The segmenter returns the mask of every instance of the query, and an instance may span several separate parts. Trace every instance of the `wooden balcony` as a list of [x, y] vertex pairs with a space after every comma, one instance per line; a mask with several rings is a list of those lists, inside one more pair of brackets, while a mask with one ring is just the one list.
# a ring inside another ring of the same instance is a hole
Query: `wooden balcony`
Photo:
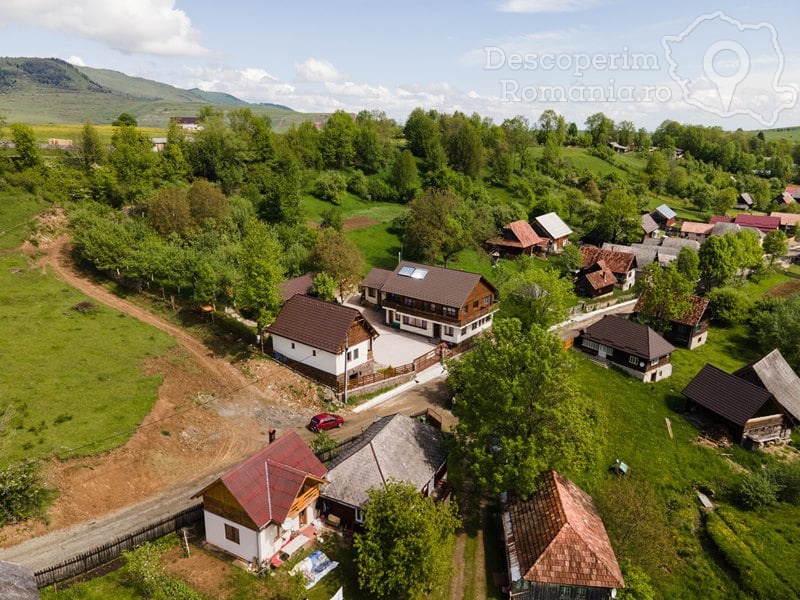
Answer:
[[496, 303], [469, 310], [467, 314], [462, 314], [460, 310], [457, 317], [446, 316], [439, 312], [432, 312], [411, 307], [399, 302], [387, 300], [382, 300], [382, 307], [394, 310], [403, 314], [439, 323], [460, 327], [464, 326], [481, 317], [495, 312], [498, 308]]
[[306, 508], [307, 506], [318, 498], [320, 494], [318, 485], [314, 485], [297, 496], [292, 504], [287, 517], [292, 517], [296, 515]]

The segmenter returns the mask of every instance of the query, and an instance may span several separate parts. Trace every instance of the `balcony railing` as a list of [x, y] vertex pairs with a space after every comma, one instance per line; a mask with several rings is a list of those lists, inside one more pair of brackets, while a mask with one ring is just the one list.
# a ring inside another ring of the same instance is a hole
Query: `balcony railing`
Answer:
[[411, 307], [399, 302], [387, 300], [383, 300], [381, 305], [385, 308], [389, 308], [406, 315], [422, 318], [432, 321], [457, 326], [462, 326], [469, 323], [481, 317], [493, 313], [497, 308], [497, 304], [493, 303], [489, 305], [482, 306], [478, 309], [472, 309], [467, 314], [463, 314], [459, 311], [458, 316], [454, 317], [443, 315], [442, 313], [423, 310]]

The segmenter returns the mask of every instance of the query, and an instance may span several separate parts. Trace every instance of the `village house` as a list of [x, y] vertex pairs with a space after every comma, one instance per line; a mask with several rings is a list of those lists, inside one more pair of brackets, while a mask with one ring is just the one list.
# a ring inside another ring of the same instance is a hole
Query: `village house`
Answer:
[[644, 238], [653, 238], [657, 237], [660, 230], [660, 228], [658, 224], [648, 212], [641, 217], [641, 225], [644, 232]]
[[670, 376], [672, 372], [671, 353], [676, 349], [650, 327], [617, 315], [608, 315], [599, 321], [580, 331], [576, 339], [574, 346], [605, 364], [609, 364], [642, 381], [649, 382], [659, 381]]
[[535, 217], [531, 224], [536, 233], [543, 238], [548, 239], [547, 250], [550, 253], [559, 253], [568, 242], [568, 236], [573, 233], [572, 231], [556, 213], [552, 212], [536, 217]]
[[489, 239], [484, 243], [489, 251], [497, 250], [502, 257], [511, 257], [523, 255], [531, 256], [535, 253], [543, 253], [547, 250], [548, 241], [537, 235], [529, 223], [524, 220], [518, 220], [504, 226], [500, 232], [500, 236]]
[[710, 418], [722, 421], [731, 430], [734, 440], [749, 448], [756, 448], [769, 443], [786, 443], [790, 438], [791, 432], [786, 414], [769, 390], [753, 384], [744, 378], [729, 374], [710, 364], [706, 364], [703, 368], [682, 391], [688, 402], [689, 409]]
[[613, 274], [612, 289], [614, 285], [625, 292], [634, 285], [637, 266], [635, 254], [610, 250], [606, 250], [590, 245], [585, 245], [580, 248], [583, 260], [576, 286], [582, 295], [590, 297], [597, 297], [612, 292], [608, 287], [608, 271]]
[[394, 271], [373, 268], [359, 286], [362, 301], [376, 307], [383, 312], [385, 322], [395, 328], [452, 344], [459, 344], [491, 327], [494, 312], [498, 309], [497, 291], [489, 281], [479, 274], [401, 261]]
[[786, 361], [779, 350], [775, 349], [759, 360], [735, 372], [734, 375], [741, 378], [770, 392], [775, 400], [796, 425], [800, 424], [800, 378]]
[[800, 186], [790, 186], [785, 187], [784, 193], [791, 197], [795, 202], [800, 200]]
[[279, 285], [279, 292], [283, 301], [287, 301], [294, 296], [298, 294], [307, 295], [311, 292], [312, 286], [317, 273], [311, 272], [283, 281]]
[[[707, 342], [710, 319], [710, 301], [706, 298], [693, 295], [689, 297], [690, 307], [685, 314], [671, 322], [670, 326], [663, 336], [671, 343], [685, 347], [691, 350]], [[642, 301], [641, 296], [634, 308], [634, 315], [639, 313]]]
[[800, 223], [800, 213], [771, 212], [769, 216], [779, 218], [781, 228], [786, 234], [795, 233], [798, 223]]
[[266, 328], [271, 337], [273, 354], [276, 360], [287, 363], [309, 376], [327, 385], [334, 385], [345, 380], [345, 373], [350, 380], [372, 372], [372, 344], [378, 333], [359, 310], [297, 293], [286, 301], [273, 323]]
[[196, 117], [173, 117], [169, 120], [178, 124], [180, 128], [186, 131], [202, 131], [203, 127], [198, 118]]
[[733, 222], [743, 228], [751, 228], [756, 229], [765, 234], [780, 228], [780, 218], [760, 215], [740, 214], [735, 217]]
[[542, 477], [534, 494], [527, 501], [509, 493], [501, 494], [501, 517], [509, 584], [509, 597], [515, 600], [609, 600], [616, 596], [616, 590], [624, 587], [624, 580], [602, 520], [591, 498], [571, 481], [554, 471], [547, 471]]
[[775, 199], [776, 203], [780, 206], [787, 206], [795, 203], [796, 201], [792, 194], [785, 192], [781, 192]]
[[665, 204], [662, 204], [649, 213], [653, 220], [658, 224], [660, 228], [666, 231], [676, 223], [677, 215], [674, 210], [673, 210]]
[[710, 223], [705, 223], [689, 221], [682, 221], [680, 229], [680, 234], [682, 238], [700, 242], [700, 243], [704, 242], [711, 233], [714, 227], [714, 225]]
[[752, 210], [754, 205], [754, 201], [750, 194], [746, 192], [739, 194], [735, 208], [742, 210]]
[[163, 152], [166, 148], [168, 142], [168, 138], [164, 137], [150, 137], [151, 145], [151, 150], [154, 152]]
[[216, 480], [192, 497], [202, 497], [206, 538], [209, 544], [259, 567], [282, 551], [288, 554], [310, 541], [311, 529], [317, 517], [316, 503], [319, 496], [319, 486], [324, 483], [327, 470], [296, 432], [291, 430]]
[[327, 515], [334, 515], [345, 527], [360, 526], [364, 520], [363, 508], [368, 499], [367, 490], [383, 487], [390, 479], [410, 483], [425, 496], [436, 496], [441, 489], [439, 485], [446, 476], [447, 451], [443, 434], [440, 430], [417, 419], [399, 414], [380, 417], [366, 429], [358, 442], [333, 459], [326, 477], [328, 483], [321, 488], [323, 512]]

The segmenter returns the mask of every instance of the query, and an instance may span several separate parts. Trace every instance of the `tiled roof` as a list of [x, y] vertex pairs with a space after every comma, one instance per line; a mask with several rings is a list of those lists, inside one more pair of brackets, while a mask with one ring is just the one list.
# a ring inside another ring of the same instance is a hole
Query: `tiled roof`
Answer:
[[662, 337], [648, 326], [624, 318], [617, 315], [606, 315], [603, 319], [582, 330], [581, 335], [585, 338], [648, 360], [656, 359], [671, 353], [675, 348]]
[[657, 212], [661, 215], [667, 220], [672, 219], [677, 217], [677, 215], [674, 210], [673, 210], [664, 203], [656, 208], [653, 212]]
[[360, 284], [361, 286], [371, 288], [381, 289], [386, 281], [393, 273], [393, 271], [377, 268], [372, 268]]
[[519, 220], [506, 225], [505, 229], [510, 229], [514, 236], [521, 244], [523, 248], [546, 243], [540, 236], [535, 233], [529, 222], [523, 220]]
[[592, 266], [595, 270], [584, 274], [583, 276], [589, 284], [593, 290], [601, 290], [606, 287], [615, 285], [617, 281], [615, 274], [607, 267], [604, 261], [600, 260]]
[[410, 483], [420, 490], [433, 476], [446, 460], [447, 456], [443, 433], [431, 426], [407, 416], [396, 414], [379, 418], [365, 431], [361, 441], [335, 458], [330, 467], [327, 478], [329, 482], [321, 490], [323, 497], [358, 508], [366, 502], [368, 489], [383, 486], [387, 480], [394, 479]]
[[279, 287], [280, 294], [284, 301], [288, 300], [293, 296], [297, 294], [307, 294], [311, 289], [316, 273], [312, 272], [296, 277], [287, 280], [281, 283]]
[[580, 248], [583, 258], [582, 268], [586, 269], [602, 260], [606, 267], [616, 274], [621, 275], [627, 274], [631, 270], [636, 268], [636, 259], [635, 255], [631, 253], [612, 250], [604, 250], [595, 246], [585, 245]]
[[720, 222], [727, 223], [733, 223], [735, 218], [726, 216], [714, 215], [709, 220], [709, 224], [715, 224]]
[[797, 225], [800, 221], [800, 214], [779, 212], [771, 212], [769, 216], [780, 218], [781, 225], [785, 227], [792, 227]]
[[800, 186], [787, 186], [784, 191], [784, 192], [789, 194], [795, 197], [799, 194], [800, 194]]
[[735, 223], [743, 227], [751, 227], [756, 228], [766, 233], [780, 227], [780, 218], [776, 217], [742, 214], [738, 214], [735, 219]]
[[654, 220], [650, 214], [645, 214], [641, 216], [642, 227], [645, 233], [649, 234], [659, 229], [658, 223]]
[[551, 212], [544, 215], [538, 216], [534, 220], [551, 239], [559, 239], [569, 235], [573, 232], [555, 212]]
[[515, 496], [505, 496], [503, 525], [512, 580], [524, 579], [528, 581], [562, 585], [605, 588], [621, 588], [625, 583], [601, 518], [590, 497], [571, 481], [554, 471], [549, 471], [542, 476], [539, 487], [529, 500], [523, 500]]
[[286, 302], [273, 323], [266, 328], [270, 333], [329, 352], [337, 354], [343, 350], [350, 327], [355, 320], [359, 320], [372, 337], [377, 337], [378, 333], [361, 314], [357, 309], [344, 306], [301, 295], [295, 295]]
[[689, 233], [701, 235], [709, 235], [713, 228], [713, 224], [708, 223], [704, 223], [689, 221], [683, 221], [681, 225], [681, 233]]
[[293, 502], [300, 491], [306, 478], [310, 477], [321, 482], [327, 473], [327, 469], [317, 458], [305, 442], [293, 431], [289, 431], [256, 454], [252, 456], [224, 475], [214, 483], [221, 482], [234, 497], [259, 529], [271, 522], [284, 523]]
[[[480, 274], [402, 261], [391, 275], [387, 277], [381, 289], [385, 293], [391, 293], [441, 305], [458, 308], [464, 305], [477, 284], [482, 281], [490, 289], [494, 291], [494, 287], [484, 278]], [[414, 269], [426, 270], [427, 274], [421, 279], [398, 274], [405, 266]]]
[[[699, 324], [705, 314], [710, 302], [708, 298], [691, 295], [689, 299], [690, 305], [690, 309], [681, 317], [675, 320], [675, 322], [694, 327]], [[641, 307], [645, 294], [641, 295], [634, 308], [634, 312], [638, 313], [641, 309]]]
[[800, 424], [800, 379], [783, 357], [779, 350], [775, 349], [759, 360], [733, 374], [745, 379], [769, 391], [775, 399], [796, 421]]
[[684, 396], [734, 424], [742, 426], [750, 419], [754, 417], [758, 412], [769, 400], [771, 396], [768, 391], [734, 375], [729, 374], [710, 364], [706, 364], [703, 368], [681, 392]]

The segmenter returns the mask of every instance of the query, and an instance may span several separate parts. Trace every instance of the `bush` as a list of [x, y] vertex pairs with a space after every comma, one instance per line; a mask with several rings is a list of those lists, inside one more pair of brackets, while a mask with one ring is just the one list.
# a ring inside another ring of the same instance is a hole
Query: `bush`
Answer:
[[780, 488], [779, 497], [783, 502], [798, 503], [800, 500], [800, 462], [795, 461], [790, 463], [785, 463], [778, 466], [774, 473], [774, 479]]
[[347, 186], [347, 182], [345, 178], [342, 174], [335, 171], [325, 171], [319, 175], [314, 185], [314, 194], [319, 198], [337, 205], [341, 204], [343, 195]]
[[711, 309], [713, 320], [723, 324], [729, 325], [740, 322], [747, 316], [753, 306], [753, 302], [750, 297], [741, 290], [731, 287], [721, 287], [712, 290], [708, 293], [708, 297], [711, 303]]
[[778, 499], [781, 487], [770, 471], [763, 469], [747, 474], [739, 481], [734, 490], [734, 495], [738, 503], [743, 507], [747, 509], [753, 509], [774, 504]]
[[618, 591], [617, 600], [655, 600], [656, 596], [653, 588], [647, 575], [644, 571], [627, 560], [621, 560], [620, 565], [625, 584], [624, 588]]
[[40, 477], [39, 463], [32, 460], [26, 460], [0, 470], [0, 526], [24, 520], [42, 513], [52, 494], [42, 483]]
[[155, 542], [146, 543], [135, 550], [123, 553], [125, 564], [123, 574], [126, 581], [144, 598], [179, 600], [202, 600], [202, 596], [190, 588], [180, 580], [168, 574], [160, 562], [162, 553], [177, 542], [176, 535], [172, 534]]
[[372, 177], [368, 182], [369, 195], [373, 201], [386, 202], [392, 202], [396, 200], [396, 194], [394, 190], [386, 181], [379, 177]]
[[366, 201], [371, 201], [371, 195], [369, 189], [369, 182], [363, 172], [358, 169], [350, 178], [347, 183], [347, 190], [356, 196]]

